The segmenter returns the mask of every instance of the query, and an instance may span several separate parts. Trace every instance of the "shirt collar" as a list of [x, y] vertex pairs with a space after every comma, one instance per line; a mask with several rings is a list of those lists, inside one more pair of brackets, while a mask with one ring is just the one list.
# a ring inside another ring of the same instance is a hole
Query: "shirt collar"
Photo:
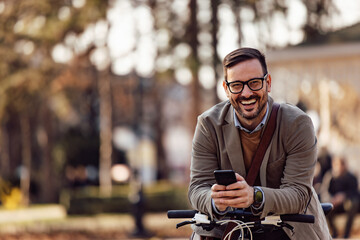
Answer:
[[269, 103], [267, 103], [267, 109], [264, 117], [260, 123], [258, 125], [253, 131], [251, 131], [243, 127], [238, 119], [234, 108], [234, 119], [235, 127], [239, 128], [241, 130], [245, 131], [247, 133], [251, 134], [260, 130], [261, 130], [264, 125], [265, 125], [269, 110]]

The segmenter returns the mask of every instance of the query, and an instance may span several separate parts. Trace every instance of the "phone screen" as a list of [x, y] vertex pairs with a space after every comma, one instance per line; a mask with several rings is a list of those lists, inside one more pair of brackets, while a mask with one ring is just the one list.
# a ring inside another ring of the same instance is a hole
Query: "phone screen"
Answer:
[[232, 170], [216, 170], [215, 169], [214, 174], [217, 184], [222, 185], [229, 185], [236, 182], [237, 181], [236, 178], [235, 172]]

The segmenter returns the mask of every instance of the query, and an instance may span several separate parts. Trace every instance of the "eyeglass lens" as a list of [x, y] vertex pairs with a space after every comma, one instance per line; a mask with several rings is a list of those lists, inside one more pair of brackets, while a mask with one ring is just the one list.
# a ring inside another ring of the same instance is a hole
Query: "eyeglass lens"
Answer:
[[243, 89], [245, 84], [246, 85], [253, 91], [256, 91], [261, 89], [263, 84], [263, 80], [261, 79], [254, 79], [247, 82], [237, 82], [229, 83], [229, 87], [231, 91], [232, 92], [236, 93], [240, 93]]

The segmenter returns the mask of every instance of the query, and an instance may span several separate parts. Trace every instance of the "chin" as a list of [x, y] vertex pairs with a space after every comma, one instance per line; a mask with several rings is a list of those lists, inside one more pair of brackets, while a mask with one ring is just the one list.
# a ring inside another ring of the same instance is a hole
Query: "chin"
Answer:
[[250, 114], [245, 114], [243, 113], [241, 114], [243, 118], [248, 119], [246, 120], [251, 120], [256, 119], [259, 115], [259, 114], [257, 111], [256, 113]]
[[240, 108], [241, 112], [240, 110], [240, 115], [244, 118], [248, 120], [252, 120], [258, 117], [260, 112], [259, 108], [255, 108], [250, 111], [246, 111], [246, 110]]

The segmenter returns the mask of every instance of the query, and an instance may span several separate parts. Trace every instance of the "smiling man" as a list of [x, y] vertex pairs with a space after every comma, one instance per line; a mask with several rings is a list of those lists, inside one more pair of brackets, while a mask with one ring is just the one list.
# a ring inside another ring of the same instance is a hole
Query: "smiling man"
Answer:
[[[238, 64], [232, 66], [230, 62], [228, 68], [223, 84], [226, 94], [235, 110], [235, 112], [241, 124], [248, 129], [254, 129], [261, 121], [265, 115], [267, 108], [268, 95], [267, 94], [271, 89], [271, 78], [266, 71], [263, 70], [260, 63], [257, 59], [251, 59]], [[265, 87], [262, 91], [263, 85]]]
[[[194, 136], [193, 143], [191, 166], [191, 180], [189, 188], [189, 199], [194, 208], [215, 218], [222, 218], [226, 211], [236, 208], [249, 208], [256, 215], [264, 217], [270, 214], [282, 214], [303, 213], [315, 215], [315, 224], [291, 223], [295, 230], [283, 229], [279, 228], [270, 233], [264, 232], [253, 233], [254, 239], [331, 239], [323, 211], [312, 186], [312, 182], [316, 160], [316, 139], [311, 119], [299, 109], [288, 104], [275, 104], [272, 98], [268, 95], [271, 90], [271, 76], [268, 71], [264, 55], [254, 48], [240, 48], [228, 54], [223, 60], [224, 74], [223, 86], [228, 100], [216, 105], [199, 116]], [[278, 108], [274, 131], [259, 168], [252, 183], [247, 183], [247, 176], [253, 164], [254, 157], [259, 148], [261, 140], [275, 106]], [[236, 172], [237, 182], [227, 186], [217, 185], [212, 171], [220, 169], [231, 169]], [[217, 228], [208, 232], [195, 227], [195, 236], [205, 239], [221, 239], [225, 228]]]

